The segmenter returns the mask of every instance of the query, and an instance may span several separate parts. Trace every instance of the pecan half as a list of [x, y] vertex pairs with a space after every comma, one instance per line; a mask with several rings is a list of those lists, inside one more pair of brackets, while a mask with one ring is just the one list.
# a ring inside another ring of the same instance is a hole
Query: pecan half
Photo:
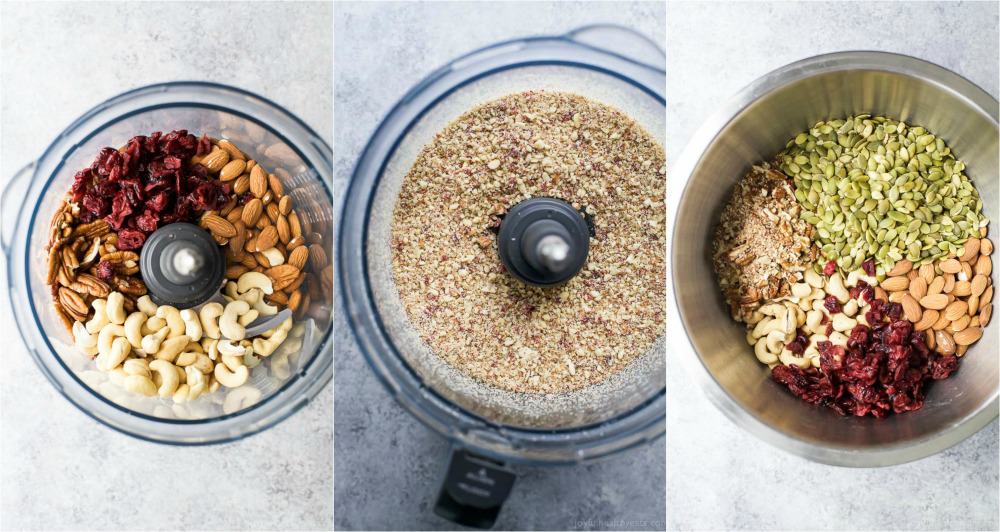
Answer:
[[68, 288], [63, 287], [59, 289], [59, 303], [66, 312], [77, 321], [82, 321], [86, 320], [88, 313], [88, 307], [86, 302], [80, 294]]
[[93, 275], [86, 273], [82, 273], [77, 276], [76, 281], [70, 285], [70, 288], [79, 293], [86, 293], [96, 298], [106, 298], [110, 293], [110, 286]]
[[72, 236], [84, 236], [90, 238], [106, 235], [110, 230], [110, 226], [104, 219], [99, 219], [89, 223], [78, 225], [73, 229]]
[[138, 297], [146, 294], [147, 290], [145, 284], [140, 279], [132, 277], [123, 277], [115, 275], [112, 280], [116, 290], [130, 296]]

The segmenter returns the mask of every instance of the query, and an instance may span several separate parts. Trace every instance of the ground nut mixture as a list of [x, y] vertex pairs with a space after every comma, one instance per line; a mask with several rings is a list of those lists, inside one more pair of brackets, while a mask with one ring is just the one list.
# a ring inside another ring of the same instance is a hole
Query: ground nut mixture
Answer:
[[[394, 214], [392, 231], [393, 269], [402, 304], [419, 335], [439, 357], [476, 380], [503, 390], [532, 393], [564, 393], [603, 381], [646, 352], [663, 333], [665, 310], [665, 158], [662, 146], [631, 119], [612, 108], [570, 93], [526, 92], [494, 100], [461, 115], [424, 148], [404, 180]], [[505, 272], [497, 254], [495, 234], [503, 214], [521, 200], [540, 196], [562, 198], [587, 214], [594, 226], [589, 258], [581, 273], [562, 287], [541, 289], [527, 286]]]
[[801, 280], [804, 269], [817, 259], [818, 250], [812, 243], [813, 226], [799, 218], [801, 209], [796, 201], [788, 177], [764, 163], [752, 167], [736, 186], [728, 203], [723, 211], [714, 239], [713, 265], [734, 319], [742, 321], [765, 300], [788, 295], [792, 284]]

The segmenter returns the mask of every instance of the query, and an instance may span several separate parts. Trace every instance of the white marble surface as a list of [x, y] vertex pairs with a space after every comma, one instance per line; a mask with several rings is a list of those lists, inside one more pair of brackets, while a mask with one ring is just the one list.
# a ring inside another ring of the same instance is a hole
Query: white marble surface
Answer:
[[[273, 429], [232, 444], [186, 449], [147, 443], [114, 432], [81, 413], [50, 386], [20, 343], [3, 283], [0, 294], [0, 338], [4, 339], [0, 377], [0, 528], [7, 530], [58, 529], [329, 529], [333, 526], [332, 433], [332, 386], [322, 391], [313, 403]], [[235, 85], [269, 97], [297, 114], [328, 140], [332, 127], [332, 6], [328, 4], [133, 3], [127, 4], [4, 4], [0, 5], [0, 51], [3, 55], [0, 79], [1, 187], [18, 168], [40, 155], [56, 134], [91, 106], [130, 88], [156, 82], [186, 79], [210, 80]], [[5, 225], [16, 213], [2, 212]]]
[[[588, 23], [613, 22], [633, 27], [661, 43], [664, 38], [664, 4], [532, 3], [481, 2], [472, 4], [434, 3], [379, 4], [339, 3], [335, 6], [335, 162], [337, 194], [342, 194], [360, 150], [383, 116], [408, 89], [439, 66], [465, 52], [501, 40], [536, 34], [558, 34]], [[445, 441], [407, 414], [386, 392], [366, 365], [341, 315], [337, 328], [335, 452], [335, 515], [337, 529], [435, 529], [456, 527], [431, 513], [449, 450]], [[664, 444], [663, 439], [597, 463], [580, 467], [525, 470], [519, 478], [497, 524], [497, 529], [655, 529], [664, 527]]]
[[[741, 430], [714, 408], [679, 367], [680, 350], [690, 348], [678, 339], [668, 361], [668, 417], [668, 527], [679, 529], [996, 529], [998, 525], [998, 434], [996, 421], [966, 441], [938, 455], [899, 467], [863, 470], [837, 468], [808, 462], [772, 447]], [[998, 90], [998, 6], [997, 2], [924, 4], [898, 3], [694, 3], [668, 2], [668, 150], [677, 155], [695, 129], [713, 112], [713, 105], [774, 68], [811, 55], [837, 50], [868, 49], [895, 51], [921, 57], [958, 71], [996, 97]], [[683, 183], [668, 180], [668, 200], [673, 213]], [[670, 332], [682, 339], [680, 325], [671, 320]]]

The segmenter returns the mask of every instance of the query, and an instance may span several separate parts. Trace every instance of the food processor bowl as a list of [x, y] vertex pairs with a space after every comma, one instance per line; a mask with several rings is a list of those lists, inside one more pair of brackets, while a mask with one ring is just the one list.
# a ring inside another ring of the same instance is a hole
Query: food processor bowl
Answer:
[[374, 133], [357, 164], [345, 197], [338, 240], [339, 286], [349, 323], [367, 360], [393, 396], [416, 417], [459, 447], [504, 463], [540, 464], [575, 463], [625, 449], [656, 438], [664, 432], [665, 402], [664, 344], [662, 338], [624, 371], [602, 383], [572, 393], [547, 395], [502, 392], [472, 379], [439, 359], [420, 339], [404, 312], [394, 283], [389, 242], [393, 213], [403, 179], [423, 147], [445, 126], [476, 105], [513, 93], [530, 90], [569, 91], [615, 107], [632, 117], [661, 144], [665, 138], [664, 54], [656, 45], [628, 29], [605, 25], [582, 28], [563, 36], [526, 38], [504, 42], [467, 54], [431, 74], [403, 97]]
[[124, 145], [132, 136], [184, 128], [193, 134], [230, 139], [252, 157], [282, 177], [286, 194], [290, 195], [300, 216], [323, 236], [323, 246], [329, 250], [332, 242], [332, 156], [330, 147], [303, 122], [278, 105], [252, 93], [222, 85], [199, 82], [176, 82], [147, 86], [121, 94], [93, 108], [65, 129], [38, 159], [19, 172], [4, 191], [2, 241], [7, 264], [7, 279], [13, 315], [29, 353], [55, 388], [87, 415], [121, 432], [149, 441], [187, 445], [232, 441], [266, 429], [304, 407], [332, 378], [332, 293], [314, 304], [278, 350], [252, 371], [250, 381], [239, 389], [222, 389], [191, 402], [175, 403], [169, 398], [145, 397], [129, 393], [114, 383], [73, 345], [73, 340], [55, 312], [46, 279], [49, 221], [71, 185], [76, 171], [91, 164], [101, 147]]
[[998, 325], [990, 323], [981, 339], [968, 350], [953, 377], [929, 384], [923, 409], [882, 419], [839, 416], [830, 409], [806, 404], [771, 379], [768, 367], [759, 363], [746, 343], [744, 326], [730, 318], [711, 265], [712, 235], [732, 188], [753, 163], [769, 159], [784, 148], [786, 141], [819, 121], [867, 113], [883, 115], [924, 127], [948, 143], [956, 157], [967, 163], [967, 173], [981, 195], [984, 213], [994, 222], [990, 238], [997, 241], [998, 197], [998, 102], [972, 83], [934, 64], [906, 56], [874, 52], [842, 52], [805, 59], [769, 73], [741, 91], [696, 133], [670, 175], [685, 182], [673, 229], [671, 265], [676, 306], [693, 349], [682, 360], [713, 402], [737, 424], [774, 445], [812, 460], [837, 465], [862, 467], [891, 465], [918, 459], [943, 450], [973, 434], [998, 416]]

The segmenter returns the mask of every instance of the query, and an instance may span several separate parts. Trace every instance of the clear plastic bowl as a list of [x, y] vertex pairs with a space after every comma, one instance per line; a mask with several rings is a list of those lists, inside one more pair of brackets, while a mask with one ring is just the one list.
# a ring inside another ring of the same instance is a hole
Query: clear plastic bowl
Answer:
[[529, 38], [504, 42], [464, 55], [430, 75], [402, 98], [374, 133], [357, 164], [346, 194], [338, 235], [339, 289], [350, 325], [365, 357], [388, 390], [410, 413], [462, 449], [507, 463], [546, 465], [576, 463], [614, 453], [658, 438], [665, 430], [665, 381], [663, 339], [622, 373], [579, 393], [552, 395], [482, 393], [484, 387], [441, 361], [422, 344], [401, 307], [390, 267], [389, 229], [401, 182], [422, 147], [447, 124], [477, 104], [515, 92], [530, 90], [566, 91], [579, 94], [623, 110], [663, 144], [665, 135], [665, 55], [653, 42], [626, 28], [602, 25], [583, 28], [562, 36]]
[[324, 245], [329, 249], [332, 214], [332, 155], [330, 147], [303, 122], [272, 101], [236, 88], [202, 82], [174, 82], [135, 89], [104, 102], [77, 119], [56, 138], [39, 159], [20, 171], [3, 192], [2, 250], [6, 258], [9, 295], [16, 322], [28, 351], [54, 387], [87, 415], [119, 431], [149, 441], [186, 445], [215, 443], [236, 440], [268, 428], [304, 407], [332, 378], [331, 300], [317, 302], [292, 339], [253, 371], [248, 384], [262, 393], [259, 400], [247, 406], [224, 388], [189, 403], [174, 404], [172, 399], [137, 397], [114, 384], [73, 346], [72, 338], [54, 312], [49, 288], [46, 283], [48, 227], [52, 214], [72, 183], [74, 173], [92, 162], [101, 147], [123, 145], [131, 136], [182, 129], [219, 138], [228, 138], [269, 169], [283, 168], [290, 174], [284, 181], [286, 193], [292, 196], [300, 217], [312, 223], [313, 230], [324, 234]]

